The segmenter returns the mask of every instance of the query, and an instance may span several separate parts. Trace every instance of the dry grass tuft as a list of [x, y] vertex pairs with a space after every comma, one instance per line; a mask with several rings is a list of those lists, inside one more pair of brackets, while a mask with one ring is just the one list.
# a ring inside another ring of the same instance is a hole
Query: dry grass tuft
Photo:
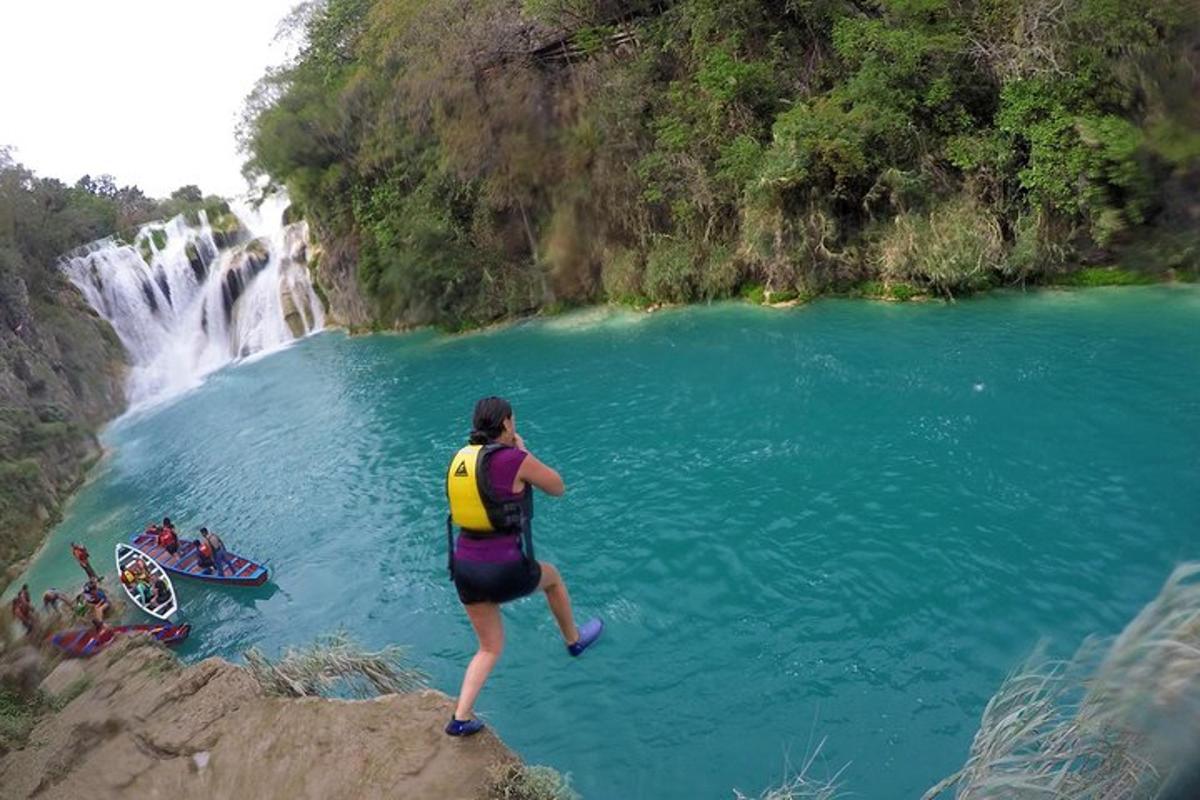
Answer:
[[289, 648], [274, 662], [255, 647], [244, 652], [247, 668], [268, 695], [290, 697], [321, 696], [336, 693], [339, 689], [359, 698], [421, 690], [428, 685], [428, 676], [407, 663], [405, 648], [390, 646], [379, 651], [368, 651], [352, 640], [346, 632], [319, 638], [307, 648]]
[[[765, 790], [756, 800], [835, 800], [843, 795], [840, 785], [841, 777], [846, 767], [844, 766], [831, 776], [825, 779], [815, 779], [811, 777], [813, 766], [819, 757], [826, 741], [822, 739], [811, 752], [798, 772], [790, 777], [786, 776], [780, 785]], [[735, 800], [753, 800], [750, 797], [734, 789]]]
[[526, 765], [518, 761], [508, 761], [497, 765], [491, 770], [488, 796], [489, 800], [579, 800], [579, 796], [570, 785], [569, 778], [549, 767], [536, 765]]
[[952, 789], [959, 800], [982, 798], [1055, 798], [1061, 800], [1155, 797], [1165, 790], [1175, 773], [1200, 757], [1200, 580], [1200, 563], [1178, 567], [1157, 597], [1107, 646], [1100, 640], [1088, 641], [1071, 661], [1052, 661], [1038, 653], [1006, 680], [986, 708], [964, 768], [928, 790], [922, 800], [932, 800]]

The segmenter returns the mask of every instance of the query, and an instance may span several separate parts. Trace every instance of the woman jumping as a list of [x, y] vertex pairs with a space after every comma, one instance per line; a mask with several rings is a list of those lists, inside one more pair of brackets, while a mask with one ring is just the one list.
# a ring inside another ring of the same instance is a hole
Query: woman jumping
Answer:
[[[473, 716], [474, 703], [503, 649], [504, 635], [500, 604], [543, 590], [570, 655], [578, 656], [600, 636], [604, 624], [596, 617], [576, 628], [567, 587], [555, 566], [534, 559], [530, 522], [533, 514], [533, 486], [552, 496], [560, 496], [566, 491], [561, 476], [529, 453], [516, 429], [511, 404], [498, 397], [487, 397], [476, 403], [470, 443], [456, 454], [448, 470], [446, 487], [451, 511], [446, 524], [450, 547], [449, 565], [452, 579], [479, 641], [479, 648], [466, 669], [455, 712], [445, 732], [453, 736], [470, 736], [485, 726]], [[460, 528], [456, 543], [453, 534], [453, 527]]]

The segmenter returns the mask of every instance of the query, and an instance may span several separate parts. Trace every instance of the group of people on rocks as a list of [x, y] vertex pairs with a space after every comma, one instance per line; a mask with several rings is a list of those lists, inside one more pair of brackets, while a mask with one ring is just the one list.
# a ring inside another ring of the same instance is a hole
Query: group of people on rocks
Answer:
[[[89, 577], [81, 591], [74, 598], [55, 588], [48, 589], [42, 596], [43, 613], [55, 613], [61, 610], [72, 611], [78, 616], [86, 616], [91, 618], [91, 622], [98, 632], [102, 630], [104, 617], [111, 608], [111, 603], [106, 594], [99, 584], [100, 577]], [[37, 615], [31, 600], [28, 584], [24, 584], [12, 601], [11, 606], [13, 615], [23, 626], [27, 635], [32, 634], [36, 629], [38, 624]]]
[[[55, 588], [48, 589], [42, 596], [42, 613], [73, 612], [76, 616], [89, 618], [98, 635], [104, 628], [104, 619], [113, 606], [101, 584], [103, 577], [97, 574], [90, 563], [90, 554], [85, 546], [73, 541], [70, 545], [72, 554], [88, 578], [81, 591], [73, 597]], [[169, 590], [165, 580], [153, 575], [144, 559], [136, 558], [125, 566], [118, 577], [145, 606], [154, 608], [169, 601]], [[204, 572], [225, 575], [227, 569], [232, 573], [231, 559], [221, 538], [206, 527], [200, 527], [198, 538], [192, 540], [199, 566]], [[29, 587], [25, 583], [10, 603], [13, 617], [21, 623], [27, 635], [32, 635], [38, 626], [37, 613], [32, 602]], [[178, 558], [181, 543], [174, 525], [169, 517], [164, 517], [161, 523], [151, 522], [145, 531], [154, 536], [157, 544], [171, 556]]]
[[[216, 572], [225, 576], [227, 567], [231, 573], [233, 570], [228, 553], [221, 538], [206, 527], [200, 527], [198, 537], [191, 542], [197, 554], [198, 566], [206, 573]], [[147, 525], [145, 533], [154, 537], [157, 544], [171, 556], [179, 556], [180, 541], [174, 525], [169, 517], [164, 517], [162, 523], [152, 522]]]

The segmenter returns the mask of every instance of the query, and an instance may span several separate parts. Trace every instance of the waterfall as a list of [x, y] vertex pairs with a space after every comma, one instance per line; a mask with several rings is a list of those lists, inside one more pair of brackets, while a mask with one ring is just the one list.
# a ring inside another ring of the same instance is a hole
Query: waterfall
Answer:
[[284, 212], [290, 202], [283, 192], [268, 197], [256, 208], [240, 200], [218, 210], [219, 220], [204, 211], [142, 226], [132, 244], [108, 237], [64, 255], [59, 265], [93, 308], [111, 324], [127, 350], [132, 366], [128, 388], [131, 406], [161, 400], [198, 385], [206, 375], [231, 362], [276, 349], [324, 327], [323, 307], [310, 282], [307, 266], [308, 232], [306, 222], [284, 224]]

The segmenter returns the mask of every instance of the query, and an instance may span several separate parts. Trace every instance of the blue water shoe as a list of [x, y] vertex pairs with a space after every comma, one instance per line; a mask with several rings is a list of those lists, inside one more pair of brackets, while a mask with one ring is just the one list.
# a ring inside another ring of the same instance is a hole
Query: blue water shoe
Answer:
[[566, 646], [571, 656], [579, 656], [592, 644], [600, 637], [604, 626], [602, 621], [598, 618], [592, 618], [579, 627], [579, 639], [574, 643]]
[[453, 717], [447, 725], [445, 729], [445, 733], [451, 736], [463, 737], [472, 735], [482, 730], [485, 726], [483, 722], [477, 719], [472, 719], [463, 721]]

